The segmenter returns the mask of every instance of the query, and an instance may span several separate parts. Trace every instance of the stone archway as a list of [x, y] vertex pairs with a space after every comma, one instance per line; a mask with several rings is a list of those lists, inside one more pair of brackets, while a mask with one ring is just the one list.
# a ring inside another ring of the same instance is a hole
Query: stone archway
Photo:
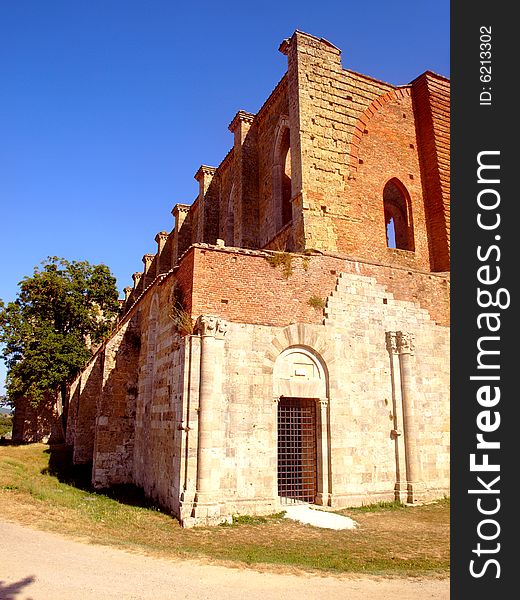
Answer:
[[273, 370], [273, 394], [277, 411], [277, 493], [281, 503], [307, 502], [328, 505], [330, 497], [329, 482], [329, 459], [330, 433], [328, 402], [328, 373], [325, 362], [312, 348], [301, 346], [291, 346], [282, 351], [276, 359]]

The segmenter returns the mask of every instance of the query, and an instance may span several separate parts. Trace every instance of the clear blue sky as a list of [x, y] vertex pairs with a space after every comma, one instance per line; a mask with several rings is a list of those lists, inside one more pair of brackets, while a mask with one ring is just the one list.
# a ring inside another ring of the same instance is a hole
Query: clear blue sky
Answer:
[[[276, 48], [297, 29], [328, 39], [342, 50], [343, 66], [395, 84], [406, 84], [427, 69], [449, 76], [449, 0], [425, 0], [353, 2], [348, 0], [227, 2], [164, 0], [0, 0], [0, 222], [3, 254], [0, 272], [0, 299], [14, 300], [18, 282], [48, 255], [107, 264], [117, 278], [119, 290], [132, 283], [131, 274], [142, 269], [141, 255], [157, 250], [154, 237], [158, 231], [173, 229], [171, 210], [176, 202], [191, 203], [198, 192], [193, 176], [201, 164], [217, 166], [233, 144], [227, 126], [238, 109], [256, 112], [286, 70], [286, 59]], [[0, 361], [0, 392], [6, 371]]]

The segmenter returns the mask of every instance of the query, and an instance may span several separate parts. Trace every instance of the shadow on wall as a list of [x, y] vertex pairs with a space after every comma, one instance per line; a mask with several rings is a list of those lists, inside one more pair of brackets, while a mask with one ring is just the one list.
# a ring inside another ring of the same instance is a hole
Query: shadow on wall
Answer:
[[50, 445], [46, 453], [50, 454], [49, 466], [42, 470], [42, 474], [55, 476], [60, 482], [93, 494], [105, 496], [123, 504], [145, 508], [151, 508], [169, 514], [146, 496], [141, 488], [131, 484], [116, 485], [103, 489], [94, 489], [91, 482], [92, 463], [74, 465], [72, 459], [72, 447], [65, 444]]

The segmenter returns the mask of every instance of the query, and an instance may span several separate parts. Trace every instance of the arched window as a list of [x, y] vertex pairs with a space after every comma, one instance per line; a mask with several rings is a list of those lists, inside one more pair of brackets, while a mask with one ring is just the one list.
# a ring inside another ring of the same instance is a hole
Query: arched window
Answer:
[[393, 178], [384, 186], [383, 196], [384, 214], [386, 231], [387, 247], [413, 251], [414, 249], [413, 231], [411, 209], [409, 196], [406, 190], [399, 180]]
[[292, 221], [292, 205], [291, 200], [292, 196], [291, 163], [290, 132], [288, 117], [282, 116], [278, 125], [275, 141], [273, 160], [273, 207], [276, 226], [277, 231]]
[[227, 213], [226, 217], [226, 221], [225, 242], [226, 246], [235, 246], [234, 236], [235, 237], [234, 231], [235, 211], [235, 186], [233, 183], [228, 200]]
[[283, 132], [281, 140], [280, 153], [281, 175], [282, 180], [281, 185], [281, 200], [282, 222], [282, 227], [292, 220], [291, 189], [291, 162], [290, 139], [290, 132], [289, 128], [285, 128]]

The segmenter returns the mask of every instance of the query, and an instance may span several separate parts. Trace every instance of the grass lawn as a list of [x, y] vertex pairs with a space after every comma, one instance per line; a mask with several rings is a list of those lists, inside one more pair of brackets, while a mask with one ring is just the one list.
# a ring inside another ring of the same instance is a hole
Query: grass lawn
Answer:
[[202, 558], [257, 566], [276, 565], [284, 569], [344, 573], [382, 574], [388, 576], [449, 576], [449, 499], [426, 505], [410, 508], [390, 503], [340, 511], [358, 522], [357, 529], [339, 531], [320, 529], [284, 519], [282, 514], [262, 518], [240, 517], [232, 525], [183, 530], [175, 519], [152, 506], [134, 488], [121, 488], [104, 495], [89, 489], [87, 472], [67, 463], [68, 455], [63, 447], [52, 447], [42, 444], [18, 446], [0, 446], [0, 514], [3, 518], [45, 530], [59, 532], [83, 540], [164, 557]]

